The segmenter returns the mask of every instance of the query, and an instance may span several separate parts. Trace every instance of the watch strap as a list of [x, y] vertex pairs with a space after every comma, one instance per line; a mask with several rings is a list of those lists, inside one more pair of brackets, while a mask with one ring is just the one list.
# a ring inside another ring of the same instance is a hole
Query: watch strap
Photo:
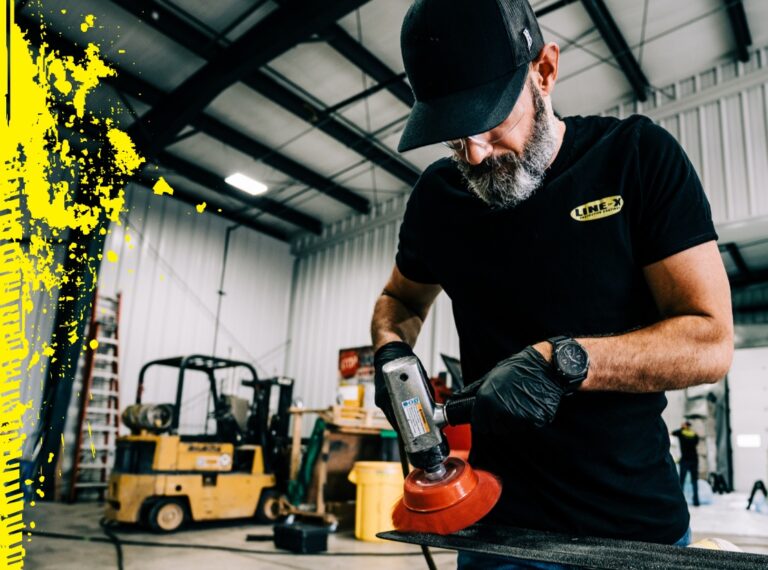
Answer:
[[547, 340], [552, 344], [553, 348], [553, 350], [560, 344], [564, 341], [573, 340], [572, 338], [564, 335], [553, 337]]

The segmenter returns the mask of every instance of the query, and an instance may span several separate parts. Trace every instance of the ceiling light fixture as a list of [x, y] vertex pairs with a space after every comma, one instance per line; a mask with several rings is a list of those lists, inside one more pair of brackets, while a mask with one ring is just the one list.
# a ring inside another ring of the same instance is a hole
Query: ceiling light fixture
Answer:
[[251, 178], [241, 173], [236, 173], [225, 178], [225, 182], [251, 195], [257, 195], [265, 193], [268, 189], [266, 185]]

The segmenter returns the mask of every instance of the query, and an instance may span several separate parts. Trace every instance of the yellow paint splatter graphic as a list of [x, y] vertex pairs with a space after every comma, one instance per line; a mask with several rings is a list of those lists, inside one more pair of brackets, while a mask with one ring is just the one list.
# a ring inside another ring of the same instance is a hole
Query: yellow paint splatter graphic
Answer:
[[153, 187], [154, 194], [161, 195], [165, 194], [172, 195], [173, 193], [173, 189], [166, 181], [163, 177], [160, 177]]
[[83, 23], [81, 23], [80, 28], [81, 32], [85, 33], [90, 29], [94, 27], [94, 23], [95, 19], [94, 15], [90, 14], [85, 16]]
[[112, 250], [108, 250], [106, 256], [108, 261], [112, 263], [116, 263], [118, 260], [118, 254]]
[[203, 213], [208, 203], [204, 202], [195, 206], [198, 213]]
[[92, 350], [96, 350], [98, 348], [99, 344], [98, 340], [94, 339], [93, 339], [89, 342], [89, 346]]
[[[25, 421], [33, 421], [30, 404], [20, 402], [21, 383], [31, 370], [54, 369], [71, 377], [87, 340], [85, 329], [105, 236], [110, 224], [119, 224], [125, 205], [124, 184], [145, 163], [127, 134], [120, 129], [115, 118], [118, 108], [96, 110], [89, 107], [89, 97], [104, 79], [117, 73], [103, 60], [99, 46], [89, 43], [79, 55], [60, 55], [47, 44], [41, 9], [34, 13], [33, 25], [41, 27], [43, 41], [34, 45], [15, 22], [12, 0], [0, 8], [0, 88], [11, 87], [9, 93], [0, 94], [0, 317], [0, 349], [4, 363], [0, 371], [0, 473], [3, 497], [0, 501], [0, 567], [22, 567], [24, 555], [22, 533], [25, 527], [34, 528], [34, 522], [23, 520], [23, 492], [20, 473]], [[28, 474], [26, 491], [42, 498], [54, 483], [50, 477], [58, 472], [59, 454], [65, 449], [63, 436], [56, 435], [55, 443], [44, 441], [36, 465], [50, 475], [47, 481], [40, 470]], [[43, 314], [54, 311], [54, 332], [37, 332], [27, 318], [38, 304]], [[96, 17], [86, 14], [79, 29], [84, 33], [96, 27]], [[37, 419], [54, 404], [43, 401], [44, 409], [38, 410]], [[111, 251], [106, 254], [108, 261], [117, 261], [117, 254]], [[173, 194], [166, 182], [162, 193]], [[7, 27], [6, 14], [13, 20]]]

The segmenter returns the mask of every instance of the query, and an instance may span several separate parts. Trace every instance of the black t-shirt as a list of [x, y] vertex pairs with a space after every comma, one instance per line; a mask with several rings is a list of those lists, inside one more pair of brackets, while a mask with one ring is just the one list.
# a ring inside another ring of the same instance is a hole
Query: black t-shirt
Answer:
[[[642, 272], [642, 267], [704, 242], [717, 239], [707, 201], [696, 173], [681, 147], [670, 134], [643, 116], [626, 118], [568, 117], [561, 149], [538, 192], [515, 208], [491, 209], [468, 191], [452, 159], [441, 159], [425, 170], [410, 196], [402, 226], [396, 263], [403, 275], [416, 282], [440, 284], [451, 300], [460, 342], [462, 366], [467, 383], [480, 378], [498, 362], [527, 346], [557, 335], [588, 336], [619, 334], [659, 321], [660, 316]], [[503, 495], [489, 520], [514, 526], [674, 544], [687, 531], [689, 517], [669, 449], [669, 435], [660, 414], [667, 403], [664, 393], [579, 392], [563, 400], [552, 424], [542, 429], [523, 428], [507, 439], [475, 437], [471, 457], [473, 464], [503, 477]]]
[[678, 429], [672, 432], [672, 435], [678, 438], [680, 446], [681, 456], [681, 461], [696, 462], [698, 461], [698, 456], [697, 447], [699, 440], [698, 436], [695, 432], [688, 430]]

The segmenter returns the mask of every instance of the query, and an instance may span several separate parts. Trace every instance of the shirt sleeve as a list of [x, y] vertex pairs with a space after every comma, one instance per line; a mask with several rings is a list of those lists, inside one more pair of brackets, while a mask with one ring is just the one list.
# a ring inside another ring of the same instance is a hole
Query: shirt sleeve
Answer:
[[638, 155], [640, 178], [640, 213], [635, 233], [634, 248], [639, 263], [645, 266], [700, 244], [717, 239], [709, 204], [699, 179], [689, 159], [680, 145], [668, 131], [654, 123], [648, 122], [641, 127], [638, 143]]
[[413, 190], [407, 204], [403, 221], [400, 227], [398, 247], [395, 261], [399, 270], [406, 278], [416, 282], [427, 284], [435, 284], [439, 282], [430, 270], [426, 261], [427, 258], [424, 253], [426, 233], [426, 220], [423, 210], [423, 202], [420, 194], [419, 185], [423, 183], [424, 177], [422, 177]]

